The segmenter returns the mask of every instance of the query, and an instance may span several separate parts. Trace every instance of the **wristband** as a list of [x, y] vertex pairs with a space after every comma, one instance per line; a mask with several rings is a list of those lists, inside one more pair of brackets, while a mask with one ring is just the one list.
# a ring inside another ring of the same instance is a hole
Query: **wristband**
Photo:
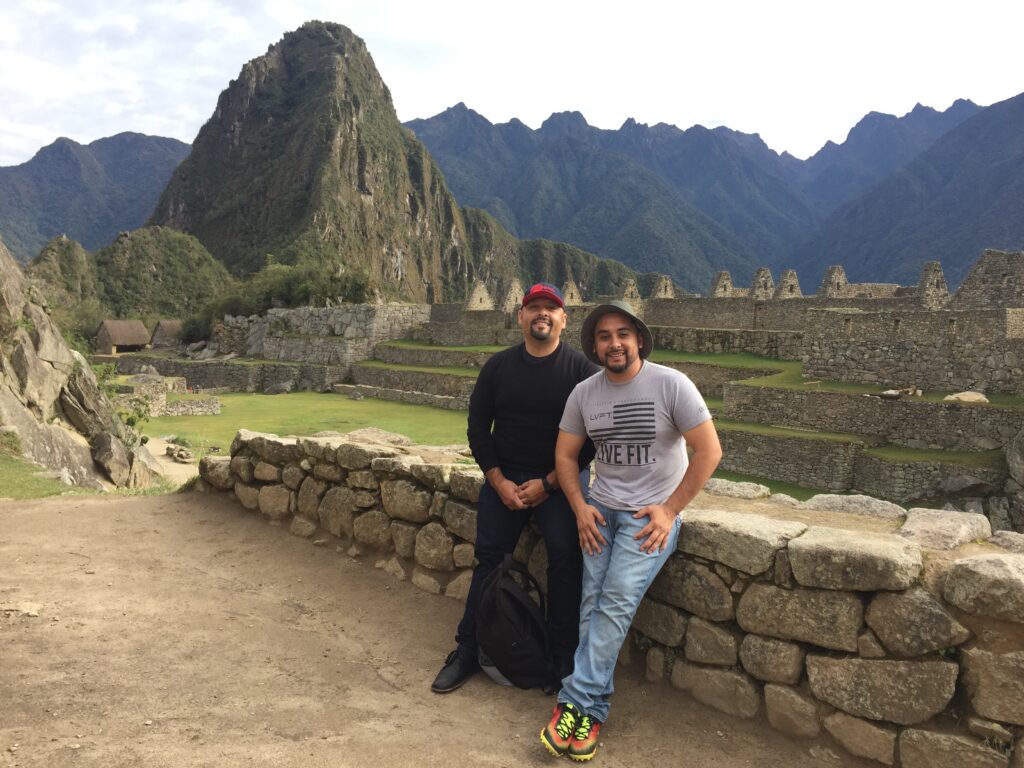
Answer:
[[541, 477], [542, 481], [543, 490], [549, 495], [555, 492], [556, 489], [554, 487], [548, 480], [547, 475]]

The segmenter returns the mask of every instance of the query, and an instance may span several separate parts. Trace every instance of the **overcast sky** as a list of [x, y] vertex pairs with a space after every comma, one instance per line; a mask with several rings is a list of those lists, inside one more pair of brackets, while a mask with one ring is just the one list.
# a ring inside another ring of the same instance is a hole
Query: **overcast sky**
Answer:
[[944, 111], [957, 97], [988, 105], [1024, 91], [1019, 38], [1024, 25], [1024, 4], [1016, 0], [929, 0], [800, 1], [796, 0], [630, 0], [520, 0], [498, 4], [474, 0], [4, 0], [0, 9], [0, 165], [19, 164], [61, 135], [83, 143], [127, 130], [191, 141], [213, 110], [219, 93], [248, 60], [260, 55], [286, 32], [313, 18], [345, 24], [365, 40], [403, 120], [431, 116], [461, 101], [496, 124], [517, 117], [535, 129], [554, 111], [579, 110], [591, 125], [616, 129], [630, 116], [641, 123], [718, 126], [759, 134], [774, 149], [807, 158], [829, 140], [841, 142], [851, 127], [870, 110], [903, 115], [918, 102]]

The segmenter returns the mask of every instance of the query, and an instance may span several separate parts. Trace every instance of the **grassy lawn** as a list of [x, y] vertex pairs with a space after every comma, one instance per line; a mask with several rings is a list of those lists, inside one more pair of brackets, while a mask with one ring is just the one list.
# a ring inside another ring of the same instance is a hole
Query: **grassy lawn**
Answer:
[[908, 462], [940, 462], [951, 463], [967, 467], [980, 468], [998, 468], [1004, 464], [1004, 451], [999, 449], [982, 452], [954, 451], [915, 449], [898, 446], [888, 445], [867, 449], [864, 454], [888, 461], [901, 463]]
[[433, 345], [419, 342], [404, 340], [397, 340], [382, 343], [381, 346], [409, 349], [426, 350], [446, 350], [458, 352], [474, 352], [495, 353], [508, 348], [502, 345]]
[[384, 369], [388, 370], [420, 372], [435, 374], [446, 374], [465, 377], [474, 378], [479, 374], [479, 369], [473, 368], [452, 367], [440, 366], [418, 366], [387, 363], [382, 361], [370, 360], [355, 363], [358, 367]]
[[716, 419], [715, 424], [716, 428], [724, 432], [730, 431], [780, 437], [798, 438], [812, 440], [822, 440], [845, 443], [856, 442], [862, 442], [870, 445], [878, 442], [878, 438], [848, 433], [836, 433], [786, 428], [751, 422], [744, 422]]
[[0, 497], [19, 500], [48, 497], [66, 493], [83, 494], [94, 493], [90, 490], [74, 486], [68, 486], [55, 479], [40, 477], [35, 474], [45, 470], [23, 459], [0, 451]]
[[725, 354], [693, 353], [655, 348], [650, 359], [654, 362], [662, 363], [673, 362], [713, 365], [725, 368], [743, 368], [767, 370], [788, 370], [795, 367], [798, 373], [802, 363], [761, 357], [748, 353], [729, 353]]
[[370, 426], [406, 435], [418, 443], [438, 445], [466, 442], [466, 413], [368, 398], [357, 402], [341, 394], [299, 392], [281, 395], [268, 395], [241, 393], [218, 395], [223, 407], [219, 416], [186, 416], [153, 418], [143, 425], [144, 433], [155, 436], [170, 435], [186, 438], [195, 449], [205, 453], [210, 446], [218, 446], [225, 453], [239, 429], [308, 436], [320, 431], [330, 430], [344, 432]]

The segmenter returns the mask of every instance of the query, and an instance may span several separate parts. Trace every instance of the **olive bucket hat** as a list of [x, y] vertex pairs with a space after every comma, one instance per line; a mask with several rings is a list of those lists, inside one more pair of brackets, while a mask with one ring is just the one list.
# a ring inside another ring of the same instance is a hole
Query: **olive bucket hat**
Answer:
[[623, 301], [616, 300], [606, 304], [599, 305], [588, 314], [582, 325], [581, 334], [582, 350], [588, 359], [595, 363], [600, 364], [594, 350], [595, 344], [595, 327], [598, 321], [606, 314], [615, 313], [625, 315], [635, 323], [642, 343], [639, 353], [641, 359], [647, 359], [653, 349], [653, 337], [648, 327], [636, 314], [631, 305]]

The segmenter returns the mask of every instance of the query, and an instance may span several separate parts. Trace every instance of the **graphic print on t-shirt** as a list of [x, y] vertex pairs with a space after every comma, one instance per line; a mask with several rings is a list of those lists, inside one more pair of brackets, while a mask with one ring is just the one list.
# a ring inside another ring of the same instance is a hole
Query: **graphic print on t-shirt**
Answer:
[[655, 404], [653, 400], [642, 400], [625, 403], [616, 403], [611, 410], [591, 414], [590, 419], [601, 423], [601, 426], [589, 425], [588, 432], [597, 449], [596, 460], [601, 463], [618, 465], [641, 466], [655, 463], [656, 459], [651, 456], [651, 447], [656, 437], [655, 422]]

